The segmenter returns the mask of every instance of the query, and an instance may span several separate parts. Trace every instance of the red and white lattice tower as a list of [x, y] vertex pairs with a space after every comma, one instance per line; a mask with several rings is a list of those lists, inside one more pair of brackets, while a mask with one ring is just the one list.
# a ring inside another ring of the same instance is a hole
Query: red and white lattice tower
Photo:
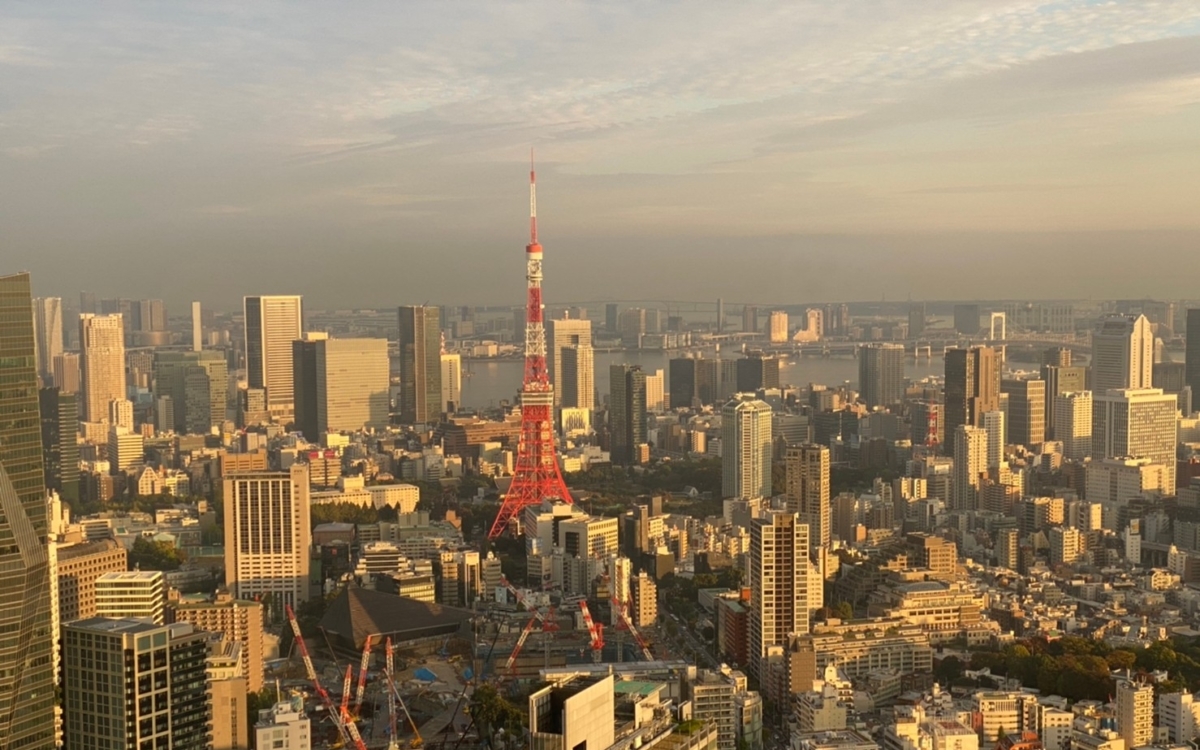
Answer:
[[506, 531], [510, 523], [528, 506], [539, 505], [546, 499], [555, 499], [569, 503], [573, 502], [562, 476], [557, 462], [553, 421], [554, 408], [553, 387], [548, 377], [545, 328], [543, 324], [542, 271], [543, 247], [538, 243], [536, 215], [536, 183], [531, 154], [530, 189], [530, 244], [526, 246], [527, 286], [525, 345], [525, 369], [521, 399], [522, 419], [513, 480], [488, 536], [494, 540]]

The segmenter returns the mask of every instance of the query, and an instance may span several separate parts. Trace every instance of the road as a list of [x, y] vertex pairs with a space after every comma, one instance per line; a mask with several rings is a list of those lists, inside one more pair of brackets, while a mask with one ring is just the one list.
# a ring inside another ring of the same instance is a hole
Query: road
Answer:
[[690, 652], [694, 653], [693, 658], [713, 669], [720, 669], [720, 661], [711, 654], [709, 647], [688, 628], [687, 623], [680, 620], [672, 615], [668, 615], [675, 626], [676, 635], [672, 637], [665, 626], [657, 626], [660, 637], [672, 643], [681, 653]]

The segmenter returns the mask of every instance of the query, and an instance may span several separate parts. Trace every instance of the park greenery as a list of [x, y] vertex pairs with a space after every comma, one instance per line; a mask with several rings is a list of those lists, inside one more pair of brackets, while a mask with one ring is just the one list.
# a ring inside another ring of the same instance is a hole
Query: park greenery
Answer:
[[174, 571], [179, 569], [186, 560], [184, 553], [170, 542], [162, 541], [154, 541], [145, 537], [139, 537], [135, 541], [128, 554], [128, 564], [131, 569], [163, 571]]

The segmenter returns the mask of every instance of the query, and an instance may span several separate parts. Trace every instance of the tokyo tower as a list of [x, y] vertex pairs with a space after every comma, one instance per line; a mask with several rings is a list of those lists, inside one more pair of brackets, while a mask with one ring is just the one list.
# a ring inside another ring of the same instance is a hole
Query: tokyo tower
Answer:
[[537, 239], [536, 182], [531, 152], [530, 189], [530, 242], [526, 247], [527, 288], [525, 346], [525, 368], [521, 398], [522, 418], [513, 480], [489, 534], [491, 540], [504, 534], [513, 519], [519, 516], [526, 507], [541, 504], [543, 500], [553, 498], [569, 503], [573, 502], [562, 476], [557, 462], [553, 421], [554, 406], [553, 387], [548, 378], [546, 354], [546, 337], [543, 323], [542, 268], [543, 249]]

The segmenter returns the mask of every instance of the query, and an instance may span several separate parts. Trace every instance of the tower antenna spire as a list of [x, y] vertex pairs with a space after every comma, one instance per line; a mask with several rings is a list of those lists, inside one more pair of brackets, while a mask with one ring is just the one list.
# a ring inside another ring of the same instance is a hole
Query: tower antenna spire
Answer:
[[538, 245], [537, 232], [536, 193], [536, 180], [534, 162], [534, 151], [531, 146], [530, 153], [530, 221], [531, 245]]

